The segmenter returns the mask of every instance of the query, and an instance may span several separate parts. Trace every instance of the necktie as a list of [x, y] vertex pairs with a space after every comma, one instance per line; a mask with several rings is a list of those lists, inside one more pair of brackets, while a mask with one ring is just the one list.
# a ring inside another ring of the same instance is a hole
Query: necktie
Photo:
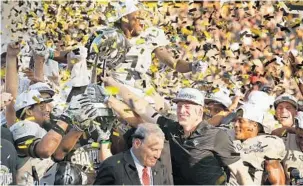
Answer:
[[143, 185], [145, 186], [149, 186], [150, 184], [150, 178], [148, 172], [148, 168], [146, 167], [145, 166], [143, 170], [142, 177]]

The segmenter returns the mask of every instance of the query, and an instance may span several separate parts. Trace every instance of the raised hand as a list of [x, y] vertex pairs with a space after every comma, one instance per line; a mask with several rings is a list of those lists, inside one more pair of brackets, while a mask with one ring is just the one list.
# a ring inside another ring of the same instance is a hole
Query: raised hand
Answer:
[[0, 94], [1, 105], [1, 109], [3, 109], [3, 107], [8, 106], [6, 105], [10, 104], [13, 99], [12, 95], [9, 93], [4, 92]]
[[17, 57], [17, 56], [20, 52], [21, 51], [21, 47], [19, 42], [12, 42], [8, 44], [7, 49], [7, 56], [13, 57]]

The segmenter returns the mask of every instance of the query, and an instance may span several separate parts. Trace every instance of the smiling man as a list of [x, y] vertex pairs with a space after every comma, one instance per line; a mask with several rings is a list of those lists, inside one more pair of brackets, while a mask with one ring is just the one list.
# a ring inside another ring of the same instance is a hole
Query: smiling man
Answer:
[[173, 184], [169, 182], [169, 177], [167, 169], [162, 163], [160, 158], [161, 152], [164, 146], [164, 134], [158, 126], [154, 124], [144, 123], [145, 124], [140, 124], [133, 135], [133, 140], [131, 149], [125, 152], [120, 153], [110, 157], [104, 161], [101, 165], [99, 173], [94, 184], [97, 185], [162, 185]]
[[237, 178], [238, 182], [244, 185], [251, 185], [252, 181], [245, 166], [239, 156], [235, 156], [235, 151], [232, 142], [224, 131], [218, 128], [212, 126], [203, 121], [204, 94], [199, 90], [191, 88], [184, 88], [180, 90], [177, 96], [173, 101], [177, 104], [177, 112], [178, 122], [166, 118], [160, 115], [149, 103], [132, 92], [125, 86], [109, 77], [103, 79], [106, 84], [112, 86], [116, 87], [120, 90], [118, 94], [126, 104], [146, 122], [157, 123], [165, 134], [166, 138], [169, 142], [170, 146], [174, 184], [179, 185], [183, 184], [202, 185], [215, 185], [227, 183], [229, 179], [224, 170], [230, 170]]
[[260, 105], [248, 103], [246, 103], [238, 109], [237, 112], [236, 122], [234, 126], [236, 142], [235, 140], [234, 142], [237, 152], [239, 152], [242, 160], [247, 167], [255, 185], [261, 185], [265, 184], [263, 180], [264, 171], [267, 173], [264, 179], [269, 181], [273, 185], [281, 185], [285, 184], [285, 177], [284, 173], [283, 168], [280, 162], [284, 157], [286, 153], [284, 144], [282, 139], [276, 136], [264, 134], [264, 125], [263, 120], [266, 112], [260, 108]]
[[283, 94], [279, 96], [275, 100], [274, 104], [276, 112], [275, 114], [276, 118], [279, 122], [281, 125], [275, 129], [272, 133], [273, 134], [282, 137], [286, 137], [288, 133], [295, 133], [294, 122], [294, 118], [296, 117], [297, 113], [298, 106], [297, 99], [294, 97], [288, 94]]

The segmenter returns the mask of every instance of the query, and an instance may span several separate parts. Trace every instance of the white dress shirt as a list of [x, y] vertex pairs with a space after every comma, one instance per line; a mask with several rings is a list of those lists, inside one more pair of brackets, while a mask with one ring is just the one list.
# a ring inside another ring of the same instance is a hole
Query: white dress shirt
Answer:
[[[142, 185], [144, 185], [143, 182], [142, 178], [144, 166], [141, 164], [132, 151], [132, 147], [130, 151], [131, 153], [131, 155], [135, 163], [135, 165], [137, 169], [139, 178]], [[150, 178], [150, 185], [153, 185], [153, 182], [152, 171], [150, 167], [147, 167], [149, 176]]]

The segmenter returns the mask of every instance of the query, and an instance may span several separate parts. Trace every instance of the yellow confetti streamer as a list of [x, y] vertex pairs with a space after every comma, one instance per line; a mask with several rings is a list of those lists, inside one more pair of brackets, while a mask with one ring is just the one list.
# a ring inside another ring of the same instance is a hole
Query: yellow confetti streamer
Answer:
[[153, 87], [151, 87], [145, 91], [145, 94], [149, 96], [153, 95], [156, 91], [155, 90]]
[[39, 98], [37, 96], [33, 96], [32, 99], [34, 100], [39, 104], [41, 102]]
[[158, 72], [158, 67], [155, 65], [151, 65], [150, 68], [151, 72], [155, 73]]
[[206, 20], [204, 20], [201, 22], [201, 26], [208, 26], [209, 24], [210, 23]]
[[193, 33], [193, 31], [186, 29], [188, 28], [183, 27], [181, 30], [181, 33], [185, 35], [192, 35]]
[[279, 2], [277, 5], [278, 8], [282, 8], [284, 3], [283, 2]]
[[298, 51], [302, 51], [303, 49], [303, 45], [301, 44], [296, 47], [296, 48]]
[[221, 90], [219, 89], [221, 88], [217, 88], [215, 89], [211, 92], [215, 93]]
[[145, 42], [145, 40], [141, 38], [141, 39], [136, 40], [136, 44], [138, 45], [146, 43]]
[[1, 78], [5, 78], [6, 73], [6, 69], [5, 68], [1, 68], [0, 75]]
[[27, 149], [29, 147], [25, 145], [19, 145], [18, 148], [21, 149]]
[[252, 29], [250, 29], [253, 34], [258, 35], [260, 36], [262, 33], [263, 32], [258, 29], [250, 28]]
[[195, 36], [189, 35], [188, 38], [189, 41], [194, 42], [198, 42], [198, 40]]
[[111, 86], [107, 86], [106, 88], [105, 86], [105, 90], [107, 94], [112, 95], [117, 95], [119, 92], [120, 91], [118, 87]]
[[275, 115], [275, 110], [274, 109], [270, 109], [268, 112], [272, 115]]
[[205, 35], [206, 39], [211, 39], [211, 34], [210, 36], [209, 32], [205, 31], [203, 31], [204, 35]]
[[93, 43], [92, 45], [94, 50], [94, 52], [99, 53], [99, 50], [96, 44], [97, 43]]
[[99, 148], [100, 146], [100, 144], [96, 142], [92, 142], [91, 145], [92, 148]]
[[283, 49], [284, 52], [286, 52], [290, 49], [286, 46], [284, 46]]
[[182, 84], [186, 87], [190, 87], [191, 85], [189, 80], [185, 79], [186, 80], [182, 80]]
[[114, 137], [115, 136], [119, 136], [119, 133], [114, 131], [113, 132]]

